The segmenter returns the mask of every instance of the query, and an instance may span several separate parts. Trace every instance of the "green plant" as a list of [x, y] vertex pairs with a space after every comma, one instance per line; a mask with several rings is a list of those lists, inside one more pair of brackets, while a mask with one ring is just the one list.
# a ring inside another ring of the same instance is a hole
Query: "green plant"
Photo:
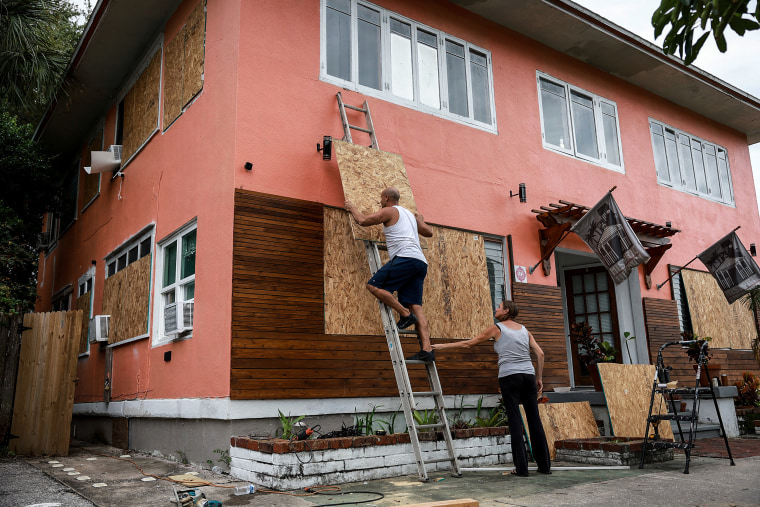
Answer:
[[398, 415], [402, 407], [401, 408], [401, 404], [390, 416], [389, 421], [379, 420], [376, 421], [378, 425], [382, 428], [384, 427], [386, 432], [389, 434], [393, 434], [395, 431], [395, 423]]
[[631, 340], [635, 340], [636, 336], [632, 335], [632, 333], [626, 331], [625, 333], [624, 331], [624, 341], [628, 354], [629, 359], [630, 361], [632, 357], [628, 343]]
[[[413, 415], [415, 422], [418, 426], [421, 425], [428, 425], [437, 424], [439, 421], [438, 413], [434, 408], [429, 410], [421, 410], [423, 411], [414, 410]], [[429, 429], [423, 429], [422, 431], [432, 431]]]
[[175, 452], [179, 455], [180, 459], [179, 460], [181, 463], [186, 465], [190, 463], [187, 456], [185, 452], [180, 450], [176, 450]]
[[[760, 312], [760, 288], [753, 288], [740, 298], [740, 300], [747, 308], [753, 312], [753, 316], [757, 322], [758, 313]], [[752, 342], [752, 348], [755, 359], [760, 363], [760, 330], [756, 329], [757, 333]]]
[[610, 344], [598, 336], [593, 336], [593, 330], [587, 321], [572, 323], [570, 329], [570, 340], [577, 345], [577, 357], [580, 362], [587, 366], [603, 362], [614, 362], [617, 355], [617, 350]]
[[358, 416], [355, 411], [355, 425], [359, 433], [359, 434], [370, 435], [374, 435], [374, 424], [383, 424], [379, 421], [374, 421], [376, 409], [382, 407], [382, 405], [377, 406], [372, 404], [372, 410], [363, 417]]
[[291, 415], [285, 416], [278, 408], [278, 411], [281, 427], [277, 429], [275, 435], [279, 435], [282, 438], [290, 440], [297, 436], [296, 424], [302, 420], [306, 416], [302, 415], [297, 417], [289, 416]]
[[499, 404], [489, 410], [487, 417], [481, 417], [481, 413], [483, 400], [481, 396], [478, 401], [474, 426], [477, 427], [495, 427], [507, 425], [507, 419], [502, 399], [501, 398]]
[[738, 395], [736, 398], [736, 406], [760, 406], [760, 378], [750, 372], [745, 371], [743, 374], [742, 380], [734, 383], [738, 391]]
[[[219, 459], [217, 459], [218, 462], [223, 463], [228, 467], [230, 466], [231, 460], [230, 454], [228, 450], [224, 449], [214, 449], [213, 452], [218, 454], [220, 455]], [[208, 463], [212, 460], [207, 460]]]
[[[460, 403], [455, 415], [449, 418], [450, 425], [450, 429], [466, 429], [472, 427], [472, 422], [468, 419], [465, 418], [464, 413], [465, 408], [470, 408], [470, 406], [464, 406], [464, 397], [460, 398]], [[456, 407], [456, 401], [455, 404]]]
[[[710, 337], [701, 338], [691, 332], [685, 331], [681, 333], [682, 341], [688, 341], [692, 342], [687, 347], [687, 354], [690, 362], [692, 361], [697, 363], [702, 347], [705, 342], [709, 342], [713, 339]], [[709, 363], [709, 361], [712, 357], [712, 353], [710, 352], [709, 345], [704, 345], [704, 364]]]

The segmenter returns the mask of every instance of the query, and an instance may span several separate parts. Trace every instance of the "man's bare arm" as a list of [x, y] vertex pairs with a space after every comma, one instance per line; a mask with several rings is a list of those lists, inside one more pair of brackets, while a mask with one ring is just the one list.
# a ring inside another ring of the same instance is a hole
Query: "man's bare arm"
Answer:
[[351, 201], [345, 201], [345, 209], [350, 212], [358, 224], [362, 226], [369, 226], [373, 225], [384, 224], [391, 220], [397, 212], [394, 208], [389, 207], [380, 209], [379, 211], [369, 215], [366, 215], [359, 211]]
[[432, 227], [424, 221], [424, 216], [418, 213], [415, 213], [415, 217], [419, 234], [425, 237], [433, 237], [433, 232]]

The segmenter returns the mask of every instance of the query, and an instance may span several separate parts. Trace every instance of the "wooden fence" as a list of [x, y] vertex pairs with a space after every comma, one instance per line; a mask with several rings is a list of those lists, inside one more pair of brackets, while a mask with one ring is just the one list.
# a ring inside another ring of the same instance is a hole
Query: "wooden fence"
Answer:
[[78, 349], [83, 316], [82, 311], [26, 314], [23, 319], [23, 331], [19, 357], [11, 433], [17, 437], [10, 440], [10, 449], [17, 454], [67, 455], [68, 451], [77, 365]]
[[0, 314], [0, 444], [8, 445], [10, 435], [12, 414], [18, 364], [21, 341], [21, 333], [22, 317], [18, 315], [10, 315]]

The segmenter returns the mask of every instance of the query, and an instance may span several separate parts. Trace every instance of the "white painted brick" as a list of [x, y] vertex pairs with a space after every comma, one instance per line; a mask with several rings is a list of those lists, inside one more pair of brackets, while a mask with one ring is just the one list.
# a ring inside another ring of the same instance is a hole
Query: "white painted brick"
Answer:
[[341, 460], [336, 460], [331, 462], [306, 463], [302, 465], [303, 475], [315, 475], [332, 473], [345, 471], [345, 462]]
[[252, 472], [238, 468], [231, 463], [230, 468], [230, 475], [235, 478], [248, 482], [253, 483], [260, 483], [258, 477]]
[[358, 458], [356, 459], [350, 459], [344, 460], [345, 464], [345, 470], [358, 470], [372, 468], [377, 468], [383, 466], [383, 458]]
[[415, 463], [415, 457], [411, 454], [405, 453], [403, 454], [395, 454], [389, 455], [384, 457], [384, 465], [385, 467]]

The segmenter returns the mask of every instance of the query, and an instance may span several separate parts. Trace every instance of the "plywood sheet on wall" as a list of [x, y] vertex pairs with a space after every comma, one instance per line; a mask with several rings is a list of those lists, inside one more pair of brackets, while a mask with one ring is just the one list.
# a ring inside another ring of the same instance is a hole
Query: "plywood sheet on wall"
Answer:
[[[434, 233], [425, 252], [429, 265], [424, 289], [423, 304], [429, 323], [431, 336], [438, 338], [470, 338], [493, 323], [484, 246], [482, 236], [464, 231], [434, 226]], [[325, 333], [330, 334], [383, 335], [377, 301], [366, 291], [366, 283], [370, 276], [364, 242], [353, 239], [350, 224], [350, 215], [343, 209], [325, 208], [324, 222], [325, 226]], [[387, 262], [386, 253], [381, 251], [382, 262]]]
[[83, 316], [81, 329], [78, 344], [78, 353], [81, 354], [86, 353], [88, 349], [88, 340], [89, 318], [90, 314], [91, 292], [87, 292], [76, 299], [76, 310], [81, 310]]
[[[88, 205], [95, 197], [98, 194], [100, 185], [100, 174], [88, 174], [82, 169], [83, 187], [80, 204], [80, 209]], [[103, 132], [101, 129], [94, 137], [87, 147], [84, 159], [83, 167], [91, 166], [91, 151], [101, 151], [103, 148]]]
[[693, 332], [700, 337], [712, 337], [711, 348], [751, 349], [753, 341], [757, 335], [752, 312], [739, 300], [729, 305], [715, 278], [708, 272], [687, 269], [681, 271], [690, 311]]
[[[598, 368], [608, 408], [613, 435], [624, 437], [645, 437], [653, 381], [656, 369], [654, 365], [637, 365], [609, 363], [599, 363]], [[654, 401], [653, 414], [667, 414], [667, 407], [661, 395], [657, 394]], [[660, 437], [667, 439], [673, 439], [672, 429], [669, 422], [665, 421], [660, 426]]]
[[161, 53], [160, 48], [151, 58], [150, 62], [127, 94], [124, 99], [124, 123], [122, 161], [127, 161], [158, 127], [159, 91], [161, 68]]
[[[411, 187], [409, 183], [403, 161], [400, 155], [381, 151], [342, 141], [334, 141], [333, 145], [341, 177], [345, 198], [353, 202], [362, 213], [370, 214], [380, 210], [380, 194], [385, 188], [394, 187], [398, 189], [400, 194], [399, 204], [414, 213], [417, 209]], [[351, 224], [355, 239], [371, 240], [381, 242], [385, 241], [381, 226], [361, 227], [352, 220]], [[420, 243], [425, 243], [422, 237]]]
[[185, 31], [184, 64], [184, 70], [182, 92], [182, 106], [184, 107], [197, 94], [201, 91], [203, 84], [203, 79], [205, 55], [205, 32], [206, 18], [205, 7], [206, 1], [202, 0], [198, 4], [188, 18], [186, 25], [183, 29]]
[[[599, 436], [599, 431], [588, 400], [583, 402], [559, 403], [545, 403], [538, 406], [541, 420], [552, 460], [556, 458], [555, 441], [576, 438], [591, 438]], [[520, 411], [525, 429], [530, 443], [530, 433], [523, 406], [520, 404]]]
[[164, 83], [163, 106], [163, 129], [168, 128], [176, 118], [178, 118], [181, 112], [183, 104], [182, 96], [183, 90], [183, 69], [185, 34], [185, 26], [179, 32], [164, 48]]
[[111, 344], [146, 334], [148, 330], [148, 320], [150, 300], [150, 288], [151, 260], [152, 256], [148, 255], [138, 260], [105, 280], [104, 289], [102, 311], [104, 315], [110, 315], [108, 344]]

